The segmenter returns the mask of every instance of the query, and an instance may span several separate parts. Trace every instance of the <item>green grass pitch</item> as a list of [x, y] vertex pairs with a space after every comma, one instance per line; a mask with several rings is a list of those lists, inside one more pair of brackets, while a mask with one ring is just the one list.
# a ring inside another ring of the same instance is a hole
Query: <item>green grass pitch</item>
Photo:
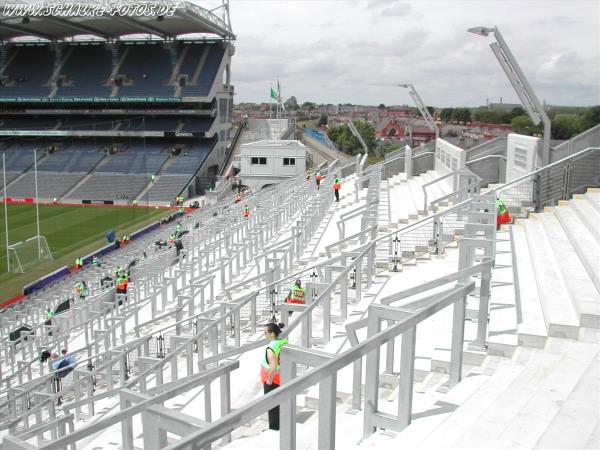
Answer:
[[[86, 255], [105, 244], [105, 233], [113, 228], [120, 239], [124, 233], [130, 233], [169, 214], [169, 210], [140, 207], [121, 207], [86, 205], [39, 205], [40, 227], [40, 234], [45, 236], [55, 261], [44, 261], [29, 270], [24, 274], [7, 273], [6, 254], [6, 234], [4, 216], [4, 203], [0, 207], [0, 283], [1, 301], [21, 292], [22, 286], [49, 272], [65, 265], [72, 266], [76, 257]], [[34, 204], [20, 205], [9, 204], [7, 209], [8, 215], [8, 228], [9, 246], [37, 235], [36, 226], [36, 209]]]

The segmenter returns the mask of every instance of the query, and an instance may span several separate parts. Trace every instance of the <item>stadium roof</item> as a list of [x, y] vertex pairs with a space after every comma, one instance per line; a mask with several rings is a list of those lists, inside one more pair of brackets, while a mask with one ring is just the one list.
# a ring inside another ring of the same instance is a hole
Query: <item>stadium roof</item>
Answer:
[[[172, 38], [186, 34], [213, 34], [225, 38], [234, 38], [228, 18], [228, 2], [224, 3], [221, 7], [223, 13], [221, 18], [213, 10], [209, 10], [188, 1], [163, 1], [147, 4], [154, 6], [153, 15], [137, 15], [132, 8], [143, 2], [128, 3], [122, 0], [113, 7], [110, 0], [93, 0], [85, 3], [80, 0], [78, 4], [70, 0], [65, 0], [62, 11], [55, 9], [32, 9], [37, 6], [31, 2], [10, 1], [10, 8], [4, 7], [0, 11], [0, 40], [5, 41], [29, 37], [45, 39], [51, 41], [59, 41], [81, 35], [92, 36], [110, 40], [133, 34], [144, 34], [157, 36], [161, 38]], [[75, 7], [93, 8], [94, 15], [83, 15], [79, 9], [66, 9]], [[157, 15], [158, 11], [168, 11], [163, 15]]]

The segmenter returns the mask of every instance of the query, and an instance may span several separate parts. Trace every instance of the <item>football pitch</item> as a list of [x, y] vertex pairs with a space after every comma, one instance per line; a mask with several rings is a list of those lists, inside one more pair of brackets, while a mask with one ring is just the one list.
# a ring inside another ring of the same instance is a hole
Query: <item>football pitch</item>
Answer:
[[[76, 258], [84, 256], [105, 245], [105, 233], [113, 228], [120, 239], [125, 233], [131, 233], [169, 214], [169, 210], [140, 207], [123, 207], [80, 205], [39, 205], [40, 235], [45, 236], [54, 261], [43, 261], [34, 265], [24, 273], [7, 273], [6, 244], [6, 233], [4, 215], [4, 204], [0, 208], [0, 302], [20, 293], [23, 286], [37, 279], [43, 275], [65, 265], [72, 266]], [[7, 209], [8, 215], [8, 231], [9, 245], [13, 245], [37, 235], [36, 218], [36, 206], [31, 204], [23, 205], [9, 204]]]

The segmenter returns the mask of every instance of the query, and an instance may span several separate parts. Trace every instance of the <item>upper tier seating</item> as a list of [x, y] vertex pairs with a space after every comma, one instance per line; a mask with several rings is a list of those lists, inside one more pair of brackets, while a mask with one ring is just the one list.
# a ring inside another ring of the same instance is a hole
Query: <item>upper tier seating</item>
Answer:
[[170, 53], [168, 49], [159, 44], [148, 44], [146, 45], [131, 45], [127, 47], [129, 50], [128, 54], [120, 68], [119, 73], [127, 76], [128, 80], [132, 81], [134, 85], [128, 86], [123, 85], [119, 89], [118, 96], [147, 96], [151, 95], [162, 96], [174, 96], [174, 86], [164, 86], [169, 80], [173, 67]]
[[92, 44], [90, 45], [73, 45], [62, 51], [64, 55], [69, 50], [71, 53], [60, 72], [61, 75], [66, 75], [71, 84], [67, 86], [62, 86], [58, 88], [55, 97], [88, 97], [92, 96], [107, 97], [111, 95], [112, 85], [104, 86], [111, 73], [112, 65], [112, 56], [111, 51], [102, 44]]
[[[3, 82], [0, 85], [0, 98], [29, 97], [45, 97], [49, 95], [51, 90], [50, 86], [42, 86], [49, 80], [52, 75], [54, 67], [54, 53], [49, 46], [43, 45], [41, 46], [36, 45], [32, 46], [15, 46], [8, 49], [7, 60], [9, 62], [2, 75]], [[35, 61], [35, 65], [31, 64]]]
[[[48, 45], [13, 46], [7, 49], [7, 65], [0, 77], [0, 98], [31, 97], [48, 97], [52, 94], [55, 99], [78, 97], [110, 97], [114, 87], [110, 78], [116, 61], [115, 56], [120, 58], [127, 49], [127, 53], [116, 74], [125, 76], [124, 82], [115, 93], [120, 97], [141, 97], [153, 96], [174, 97], [177, 89], [176, 85], [167, 85], [171, 78], [177, 60], [168, 47], [158, 43], [132, 44], [120, 46], [118, 56], [103, 44], [93, 43], [66, 45], [61, 52], [62, 62], [57, 62], [54, 50]], [[207, 96], [213, 84], [225, 51], [221, 44], [182, 44], [181, 51], [190, 46], [180, 68], [179, 75], [187, 75], [187, 85], [181, 88], [181, 96]], [[196, 79], [193, 78], [206, 52], [206, 58]], [[52, 78], [56, 68], [62, 63], [56, 79]], [[35, 60], [35, 69], [31, 66]]]
[[195, 96], [202, 97], [208, 95], [212, 86], [224, 55], [224, 49], [221, 45], [214, 44], [209, 46], [209, 52], [203, 67], [199, 75], [195, 85], [189, 85], [190, 78], [193, 74], [188, 74], [188, 84], [182, 88], [182, 96]]

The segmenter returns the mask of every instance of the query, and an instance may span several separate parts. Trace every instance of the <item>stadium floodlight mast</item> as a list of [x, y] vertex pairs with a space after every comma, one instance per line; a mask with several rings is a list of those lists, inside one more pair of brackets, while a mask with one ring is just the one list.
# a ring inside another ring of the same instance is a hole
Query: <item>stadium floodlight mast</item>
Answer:
[[[411, 97], [425, 120], [427, 125], [436, 135], [436, 139], [439, 138], [439, 129], [429, 111], [425, 105], [421, 98], [412, 84], [402, 83], [397, 85], [400, 87], [407, 88]], [[411, 141], [412, 139], [412, 124], [411, 126]]]
[[549, 164], [550, 160], [550, 138], [551, 124], [550, 120], [522, 71], [497, 27], [492, 28], [488, 27], [479, 26], [470, 28], [466, 31], [477, 35], [487, 37], [491, 32], [494, 36], [495, 40], [490, 46], [493, 52], [510, 81], [523, 106], [534, 124], [537, 125], [542, 121], [544, 126], [543, 138], [542, 161], [543, 166]]

